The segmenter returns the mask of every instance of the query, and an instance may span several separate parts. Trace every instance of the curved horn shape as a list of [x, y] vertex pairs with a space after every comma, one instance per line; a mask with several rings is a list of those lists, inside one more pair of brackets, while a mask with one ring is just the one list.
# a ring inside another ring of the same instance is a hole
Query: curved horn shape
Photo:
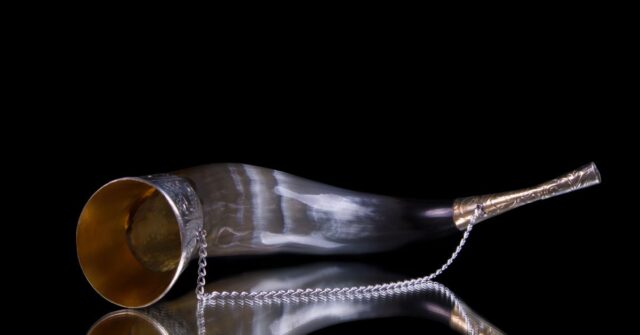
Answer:
[[196, 233], [203, 227], [208, 233], [208, 255], [215, 256], [288, 252], [316, 254], [365, 253], [387, 250], [413, 241], [437, 237], [466, 229], [472, 212], [480, 205], [485, 210], [485, 219], [530, 202], [597, 184], [601, 180], [594, 163], [536, 187], [512, 192], [453, 200], [429, 201], [403, 199], [352, 191], [322, 184], [275, 170], [242, 164], [217, 164], [198, 167], [166, 174], [121, 178], [108, 183], [92, 195], [80, 215], [76, 236], [78, 258], [84, 274], [95, 290], [108, 300], [118, 305], [133, 308], [148, 306], [163, 297], [173, 285], [190, 260], [195, 257]]

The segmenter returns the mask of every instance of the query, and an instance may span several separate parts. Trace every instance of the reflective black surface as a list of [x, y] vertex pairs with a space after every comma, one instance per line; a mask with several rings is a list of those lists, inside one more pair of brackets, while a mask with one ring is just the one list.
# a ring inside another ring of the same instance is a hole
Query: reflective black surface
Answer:
[[[323, 296], [274, 296], [262, 298], [219, 298], [199, 304], [194, 292], [173, 301], [165, 302], [143, 310], [121, 310], [109, 313], [94, 324], [88, 333], [92, 335], [145, 333], [156, 334], [266, 334], [283, 335], [306, 334], [340, 324], [361, 320], [397, 317], [411, 317], [419, 320], [427, 319], [463, 334], [496, 335], [504, 333], [478, 315], [445, 286], [435, 281], [423, 284], [406, 286], [401, 290], [384, 292], [380, 294], [360, 293]], [[398, 276], [383, 272], [373, 267], [346, 263], [321, 263], [297, 267], [250, 273], [218, 281], [207, 285], [206, 291], [265, 291], [286, 289], [360, 286], [400, 280]]]
[[[529, 20], [522, 14], [488, 32], [470, 25], [411, 34], [409, 29], [375, 30], [369, 34], [340, 29], [323, 40], [308, 35], [308, 29], [242, 29], [224, 29], [202, 39], [194, 30], [164, 33], [165, 17], [152, 26], [136, 19], [138, 30], [116, 16], [101, 20], [100, 11], [87, 15], [34, 10], [8, 33], [3, 144], [4, 192], [10, 199], [4, 203], [4, 226], [16, 230], [4, 235], [5, 259], [4, 276], [18, 284], [3, 286], [5, 296], [18, 296], [4, 304], [12, 309], [8, 323], [15, 324], [13, 315], [25, 316], [27, 321], [11, 333], [53, 333], [84, 334], [99, 317], [118, 309], [95, 294], [81, 273], [75, 250], [75, 228], [83, 204], [98, 187], [115, 178], [167, 171], [216, 162], [239, 162], [269, 167], [345, 188], [415, 199], [442, 199], [514, 189], [544, 180], [594, 160], [604, 179], [600, 186], [510, 212], [477, 227], [458, 261], [439, 279], [476, 311], [509, 334], [625, 333], [636, 328], [635, 303], [637, 255], [637, 181], [638, 125], [633, 112], [637, 103], [634, 21], [605, 6], [573, 6], [572, 11], [544, 10], [549, 13]], [[404, 277], [425, 275], [441, 264], [458, 240], [453, 236], [447, 240], [411, 246], [390, 253], [353, 257], [272, 257], [211, 260], [211, 282], [248, 271], [269, 270], [321, 261], [352, 261], [373, 265]], [[451, 331], [434, 322], [408, 317], [348, 322], [321, 330], [316, 334], [445, 334]], [[166, 301], [178, 298], [194, 289], [195, 272], [189, 268]]]
[[[270, 167], [329, 184], [361, 191], [418, 199], [444, 199], [518, 188], [546, 180], [590, 161], [595, 161], [602, 173], [603, 185], [511, 212], [477, 226], [459, 260], [438, 279], [477, 313], [506, 333], [547, 333], [550, 327], [561, 333], [590, 329], [585, 324], [567, 320], [567, 311], [578, 312], [596, 323], [612, 310], [589, 308], [579, 302], [585, 299], [584, 283], [597, 271], [608, 266], [610, 249], [603, 244], [614, 240], [611, 218], [606, 204], [612, 193], [610, 186], [619, 178], [604, 152], [596, 148], [568, 153], [561, 149], [528, 147], [507, 155], [476, 154], [458, 155], [451, 146], [432, 147], [419, 157], [403, 154], [395, 144], [386, 144], [381, 140], [364, 143], [354, 141], [308, 142], [305, 150], [281, 144], [298, 137], [290, 135], [274, 140], [250, 140], [248, 144], [231, 141], [225, 136], [205, 136], [197, 138], [195, 147], [185, 146], [178, 152], [163, 142], [132, 146], [127, 140], [100, 145], [87, 152], [67, 143], [68, 154], [61, 154], [61, 164], [54, 169], [58, 177], [48, 180], [50, 189], [62, 189], [63, 193], [51, 200], [50, 223], [41, 234], [43, 239], [55, 240], [56, 253], [46, 256], [42, 268], [48, 279], [47, 286], [51, 299], [77, 306], [65, 320], [65, 327], [76, 333], [84, 333], [105, 314], [120, 309], [101, 299], [85, 280], [77, 263], [74, 241], [77, 218], [87, 197], [106, 181], [119, 177], [167, 171], [214, 162], [240, 162]], [[272, 271], [324, 262], [346, 262], [372, 267], [401, 279], [427, 275], [441, 265], [458, 243], [459, 234], [448, 238], [410, 245], [393, 251], [368, 255], [328, 256], [275, 255], [212, 258], [209, 264], [209, 281], [213, 282], [255, 271]], [[314, 334], [390, 333], [415, 334], [457, 334], [441, 322], [406, 313], [377, 318], [351, 319], [314, 329]], [[192, 292], [195, 285], [195, 268], [190, 266], [169, 295], [161, 303], [172, 301]], [[595, 303], [601, 306], [612, 306], [599, 303], [609, 299], [607, 295], [599, 295]], [[62, 284], [72, 287], [66, 290], [55, 290]], [[413, 137], [413, 143], [419, 143], [419, 137]], [[606, 275], [599, 282], [607, 282]]]

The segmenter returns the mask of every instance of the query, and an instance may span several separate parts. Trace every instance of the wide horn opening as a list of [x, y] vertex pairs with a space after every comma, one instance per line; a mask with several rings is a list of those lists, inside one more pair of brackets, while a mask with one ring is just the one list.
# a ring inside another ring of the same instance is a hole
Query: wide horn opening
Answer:
[[178, 276], [186, 261], [182, 256], [182, 238], [174, 204], [163, 192], [150, 183], [140, 178], [122, 178], [111, 182], [102, 187], [92, 196], [83, 209], [78, 224], [76, 238], [78, 258], [85, 276], [96, 291], [106, 299], [118, 305], [130, 308], [145, 307], [157, 301], [166, 293]]

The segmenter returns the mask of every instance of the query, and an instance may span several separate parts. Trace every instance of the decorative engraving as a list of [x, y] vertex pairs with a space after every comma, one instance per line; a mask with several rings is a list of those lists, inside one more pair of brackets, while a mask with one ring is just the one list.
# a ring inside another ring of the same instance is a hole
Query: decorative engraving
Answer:
[[176, 217], [181, 231], [183, 247], [183, 252], [188, 260], [192, 255], [197, 243], [196, 239], [198, 230], [202, 228], [203, 222], [202, 206], [198, 195], [190, 184], [187, 179], [175, 175], [165, 174], [159, 174], [157, 175], [150, 175], [143, 178], [159, 189], [171, 201], [177, 212]]
[[477, 220], [479, 222], [503, 213], [510, 210], [535, 201], [545, 199], [594, 185], [600, 183], [600, 175], [594, 163], [591, 163], [555, 179], [546, 182], [534, 187], [508, 192], [456, 199], [454, 203], [454, 221], [459, 230], [465, 230], [469, 224], [475, 209], [479, 204], [484, 207], [485, 215]]

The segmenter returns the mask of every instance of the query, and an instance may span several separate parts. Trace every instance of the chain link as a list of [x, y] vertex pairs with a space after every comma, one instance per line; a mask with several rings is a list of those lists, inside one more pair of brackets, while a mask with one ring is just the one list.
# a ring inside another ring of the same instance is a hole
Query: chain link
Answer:
[[207, 251], [206, 230], [200, 229], [197, 235], [197, 241], [199, 257], [198, 264], [198, 276], [196, 288], [196, 295], [198, 300], [202, 300], [206, 298], [205, 289], [206, 281]]
[[[228, 300], [232, 303], [237, 300], [239, 303], [256, 304], [278, 302], [320, 300], [350, 299], [383, 297], [388, 295], [411, 292], [418, 290], [431, 289], [435, 288], [444, 294], [459, 308], [458, 303], [451, 292], [442, 285], [433, 281], [437, 277], [447, 270], [459, 255], [478, 219], [486, 214], [483, 205], [477, 205], [469, 224], [455, 250], [443, 265], [434, 272], [424, 277], [389, 283], [348, 287], [295, 289], [262, 291], [214, 291], [210, 293], [205, 293], [207, 257], [206, 231], [202, 228], [197, 235], [199, 249], [198, 274], [196, 294], [201, 306], [209, 302], [221, 301], [223, 303]], [[470, 334], [475, 334], [468, 319], [467, 315], [463, 311], [462, 315]]]

